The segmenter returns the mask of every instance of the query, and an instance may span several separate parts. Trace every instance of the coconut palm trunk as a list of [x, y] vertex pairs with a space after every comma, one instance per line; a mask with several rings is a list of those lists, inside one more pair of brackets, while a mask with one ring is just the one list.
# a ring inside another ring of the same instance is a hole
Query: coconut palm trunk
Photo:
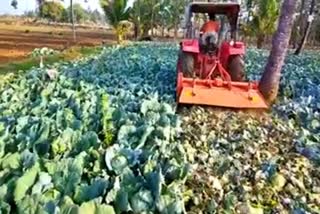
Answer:
[[272, 44], [272, 48], [262, 77], [260, 81], [259, 88], [262, 94], [265, 98], [268, 103], [272, 103], [276, 99], [278, 92], [281, 73], [282, 66], [283, 66], [288, 46], [294, 20], [294, 16], [297, 0], [284, 0], [282, 4], [280, 17], [277, 30], [273, 37]]
[[317, 0], [312, 0], [311, 3], [309, 14], [306, 27], [305, 27], [302, 39], [296, 51], [295, 50], [295, 55], [299, 55], [302, 51], [303, 50], [305, 45], [307, 41], [308, 36], [309, 36], [313, 19], [315, 9], [316, 1]]

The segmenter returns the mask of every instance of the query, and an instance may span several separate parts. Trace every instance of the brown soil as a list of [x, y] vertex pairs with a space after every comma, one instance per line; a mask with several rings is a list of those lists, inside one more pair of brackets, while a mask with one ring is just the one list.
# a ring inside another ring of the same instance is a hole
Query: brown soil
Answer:
[[61, 50], [68, 48], [75, 45], [80, 46], [94, 46], [104, 44], [110, 44], [115, 42], [115, 37], [112, 32], [113, 31], [102, 29], [84, 29], [82, 28], [77, 30], [77, 40], [75, 44], [73, 41], [73, 35], [71, 29], [66, 27], [43, 26], [21, 25], [13, 24], [11, 25], [0, 23], [0, 64], [8, 62], [12, 60], [22, 59], [26, 57], [33, 49], [42, 47], [46, 47], [54, 49]]

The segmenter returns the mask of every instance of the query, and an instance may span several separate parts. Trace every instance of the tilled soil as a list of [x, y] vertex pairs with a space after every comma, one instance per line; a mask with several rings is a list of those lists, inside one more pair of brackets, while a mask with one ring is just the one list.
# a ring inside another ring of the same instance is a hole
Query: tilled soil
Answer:
[[36, 48], [46, 47], [59, 50], [62, 50], [69, 47], [73, 45], [84, 46], [92, 46], [116, 42], [114, 34], [110, 31], [103, 30], [97, 29], [78, 29], [76, 34], [77, 38], [76, 44], [73, 41], [73, 36], [72, 32], [70, 28], [62, 28], [51, 26], [46, 27], [42, 27], [19, 25], [5, 25], [2, 23], [0, 23], [0, 63], [4, 63], [9, 62], [12, 60], [19, 60], [25, 58], [27, 54]]

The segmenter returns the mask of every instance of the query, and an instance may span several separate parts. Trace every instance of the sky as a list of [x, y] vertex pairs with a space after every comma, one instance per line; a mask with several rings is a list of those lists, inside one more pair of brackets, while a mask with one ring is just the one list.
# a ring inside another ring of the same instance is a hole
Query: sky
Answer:
[[[18, 9], [14, 9], [11, 5], [11, 0], [0, 0], [0, 15], [6, 14], [19, 15], [23, 14], [26, 11], [35, 10], [36, 8], [36, 0], [18, 0]], [[85, 8], [89, 8], [93, 10], [98, 9], [100, 12], [101, 10], [99, 4], [99, 0], [88, 0], [88, 4], [87, 2], [86, 4], [84, 0], [74, 0], [74, 3], [79, 3]], [[69, 0], [64, 0], [63, 4], [67, 7], [69, 6]], [[131, 5], [134, 0], [130, 0], [130, 3]]]

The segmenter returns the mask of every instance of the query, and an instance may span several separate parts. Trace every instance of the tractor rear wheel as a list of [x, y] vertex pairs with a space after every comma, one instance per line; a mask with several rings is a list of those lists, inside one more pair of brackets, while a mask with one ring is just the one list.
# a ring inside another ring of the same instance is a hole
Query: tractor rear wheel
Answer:
[[243, 57], [239, 55], [234, 55], [236, 56], [231, 56], [228, 65], [228, 71], [231, 77], [231, 80], [234, 81], [239, 82], [243, 82], [245, 78], [245, 65]]
[[193, 76], [194, 68], [194, 58], [193, 54], [181, 51], [179, 55], [179, 61], [180, 61], [183, 74], [184, 78], [185, 77], [191, 78]]

